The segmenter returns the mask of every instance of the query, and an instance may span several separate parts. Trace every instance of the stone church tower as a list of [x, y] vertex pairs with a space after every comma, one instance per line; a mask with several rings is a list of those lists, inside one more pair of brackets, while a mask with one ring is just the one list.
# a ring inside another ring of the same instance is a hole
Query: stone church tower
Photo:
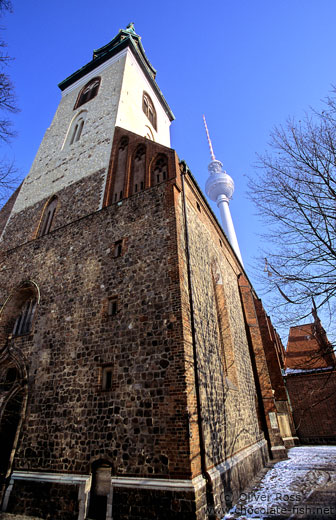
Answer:
[[280, 342], [240, 263], [185, 163], [180, 161], [170, 145], [169, 126], [174, 117], [155, 80], [155, 71], [147, 58], [132, 23], [105, 46], [94, 52], [93, 60], [59, 84], [63, 97], [41, 144], [29, 174], [1, 211], [0, 326], [0, 462], [2, 510], [61, 520], [90, 519], [194, 519], [219, 518], [268, 458], [286, 456], [286, 447], [295, 441], [287, 432], [285, 442], [277, 418], [280, 412], [291, 425], [287, 397], [281, 386], [281, 373], [268, 371], [269, 359], [273, 360]]

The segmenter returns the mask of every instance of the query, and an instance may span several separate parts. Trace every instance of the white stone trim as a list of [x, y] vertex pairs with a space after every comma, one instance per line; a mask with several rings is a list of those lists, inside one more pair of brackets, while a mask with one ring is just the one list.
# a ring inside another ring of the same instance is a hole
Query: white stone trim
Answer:
[[[111, 483], [113, 487], [134, 488], [160, 490], [183, 491], [192, 491], [197, 490], [205, 486], [205, 479], [200, 475], [191, 480], [185, 479], [172, 479], [129, 477], [116, 476], [111, 478]], [[23, 471], [14, 471], [11, 476], [11, 480], [21, 480], [41, 482], [49, 482], [69, 484], [88, 484], [91, 480], [91, 475], [82, 475], [58, 473], [27, 472]]]
[[91, 79], [98, 75], [104, 70], [114, 63], [127, 54], [128, 50], [130, 52], [128, 48], [126, 48], [97, 67], [78, 80], [62, 91], [62, 98], [68, 94], [79, 87], [84, 85]]
[[200, 475], [192, 480], [172, 479], [150, 479], [134, 477], [112, 477], [112, 485], [115, 487], [134, 488], [158, 490], [177, 491], [193, 491], [205, 486], [205, 479]]
[[251, 456], [255, 451], [260, 451], [267, 446], [266, 440], [262, 440], [246, 448], [239, 452], [220, 464], [209, 470], [208, 473], [212, 480], [217, 477], [217, 478], [225, 472], [231, 469], [239, 463], [240, 463], [245, 459]]
[[33, 472], [17, 471], [13, 471], [10, 479], [17, 480], [22, 480], [44, 482], [50, 482], [72, 484], [81, 484], [86, 483], [92, 477], [89, 475], [81, 475], [73, 474], [55, 473]]

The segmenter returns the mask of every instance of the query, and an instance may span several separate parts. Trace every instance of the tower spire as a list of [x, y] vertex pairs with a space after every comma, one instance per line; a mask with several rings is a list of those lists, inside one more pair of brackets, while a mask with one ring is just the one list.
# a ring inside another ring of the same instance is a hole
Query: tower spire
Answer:
[[205, 115], [203, 115], [203, 119], [207, 136], [209, 146], [210, 150], [210, 153], [212, 161], [216, 160], [215, 159], [215, 157], [213, 149], [212, 144], [209, 133], [205, 117]]
[[223, 165], [220, 161], [215, 159], [215, 157], [205, 117], [203, 114], [203, 119], [210, 149], [211, 161], [208, 166], [209, 176], [206, 182], [205, 190], [208, 197], [215, 202], [216, 202], [220, 212], [223, 229], [233, 249], [241, 263], [243, 266], [243, 263], [230, 211], [229, 206], [229, 202], [232, 197], [234, 190], [234, 181], [223, 169]]

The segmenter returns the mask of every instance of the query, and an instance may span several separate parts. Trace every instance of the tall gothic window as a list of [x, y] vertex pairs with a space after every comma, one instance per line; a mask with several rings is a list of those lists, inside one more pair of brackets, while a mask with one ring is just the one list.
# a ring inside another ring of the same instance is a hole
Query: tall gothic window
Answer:
[[146, 147], [141, 143], [136, 149], [133, 159], [131, 179], [130, 186], [130, 195], [131, 195], [143, 190], [145, 187], [145, 178], [146, 156]]
[[143, 94], [143, 112], [144, 112], [151, 123], [155, 130], [157, 130], [157, 117], [155, 108], [153, 103], [149, 95], [145, 92]]
[[37, 301], [35, 297], [33, 296], [24, 301], [16, 318], [14, 325], [13, 331], [12, 333], [13, 337], [22, 335], [30, 332], [34, 313]]
[[42, 220], [39, 231], [38, 236], [43, 236], [49, 233], [51, 227], [55, 212], [57, 204], [57, 200], [58, 200], [56, 196], [54, 196], [49, 202], [45, 208]]
[[100, 83], [100, 77], [92, 79], [88, 84], [85, 85], [79, 94], [74, 109], [78, 108], [92, 99], [97, 95], [99, 89]]
[[119, 144], [117, 162], [116, 169], [114, 175], [114, 179], [113, 196], [112, 201], [117, 202], [123, 198], [123, 193], [125, 176], [127, 159], [128, 149], [128, 136], [123, 136], [120, 141]]

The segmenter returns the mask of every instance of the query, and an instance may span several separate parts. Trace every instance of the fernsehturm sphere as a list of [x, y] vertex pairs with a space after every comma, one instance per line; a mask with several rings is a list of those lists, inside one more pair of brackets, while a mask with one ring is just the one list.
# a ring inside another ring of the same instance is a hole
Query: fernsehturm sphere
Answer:
[[212, 159], [208, 166], [209, 176], [206, 182], [205, 189], [207, 196], [216, 203], [219, 209], [223, 228], [227, 238], [231, 245], [235, 253], [243, 266], [243, 263], [236, 235], [229, 207], [229, 202], [232, 197], [234, 190], [234, 182], [230, 175], [229, 176], [223, 168], [223, 164], [215, 158], [204, 115], [203, 117], [205, 126], [210, 149], [211, 159]]

